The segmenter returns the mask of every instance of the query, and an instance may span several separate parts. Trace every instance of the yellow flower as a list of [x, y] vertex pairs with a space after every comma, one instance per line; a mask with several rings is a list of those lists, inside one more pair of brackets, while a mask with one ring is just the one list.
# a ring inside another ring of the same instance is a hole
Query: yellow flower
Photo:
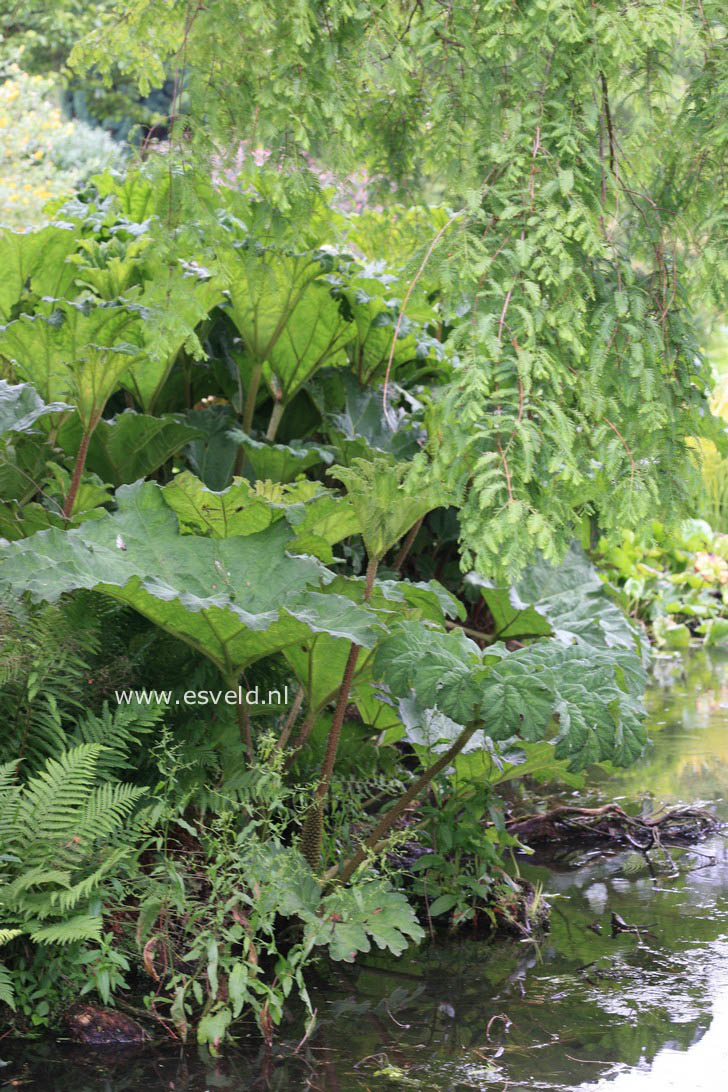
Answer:
[[33, 153], [33, 157], [35, 160], [39, 160], [43, 158], [44, 153], [43, 150], [39, 149]]

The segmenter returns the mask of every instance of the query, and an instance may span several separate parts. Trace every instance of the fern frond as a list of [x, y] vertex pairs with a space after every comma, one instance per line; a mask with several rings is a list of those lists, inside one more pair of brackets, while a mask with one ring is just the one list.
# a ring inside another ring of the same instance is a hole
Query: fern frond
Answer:
[[95, 871], [68, 890], [53, 893], [52, 898], [54, 912], [60, 911], [65, 913], [73, 909], [81, 902], [89, 898], [98, 888], [102, 880], [115, 869], [122, 860], [128, 855], [129, 851], [127, 847], [120, 847], [111, 854]]
[[97, 839], [110, 836], [128, 816], [135, 804], [145, 792], [143, 788], [122, 784], [105, 783], [94, 790], [88, 800], [83, 814], [79, 815], [77, 821], [79, 837], [83, 838], [83, 832], [87, 830], [89, 839]]
[[30, 936], [33, 941], [40, 944], [67, 944], [83, 940], [97, 940], [101, 939], [102, 920], [101, 916], [79, 915], [59, 923], [45, 926], [30, 925], [29, 930]]
[[64, 753], [57, 759], [48, 760], [43, 770], [28, 782], [22, 794], [18, 811], [18, 823], [21, 838], [30, 857], [44, 856], [43, 847], [53, 840], [60, 842], [74, 836], [78, 812], [84, 810], [96, 778], [96, 765], [102, 748], [97, 744], [84, 744]]
[[4, 1003], [14, 1010], [15, 1009], [14, 992], [10, 973], [4, 964], [0, 962], [0, 1003]]
[[10, 758], [20, 759], [29, 770], [37, 769], [47, 759], [66, 747], [66, 723], [83, 708], [83, 697], [87, 684], [88, 663], [99, 648], [100, 622], [95, 611], [88, 609], [88, 600], [82, 595], [60, 605], [29, 608], [21, 602], [4, 602], [0, 609], [0, 720], [5, 725], [0, 741], [0, 761]]
[[40, 943], [63, 943], [99, 935], [101, 918], [80, 914], [68, 921], [61, 920], [92, 897], [129, 851], [129, 844], [118, 845], [98, 860], [100, 844], [116, 837], [124, 827], [144, 790], [128, 784], [107, 782], [96, 786], [98, 759], [104, 748], [98, 743], [83, 743], [47, 762], [44, 768], [22, 787], [15, 782], [14, 764], [0, 765], [0, 824], [4, 852], [0, 857], [0, 914], [7, 928], [21, 928]]
[[165, 711], [163, 706], [148, 706], [137, 703], [117, 707], [112, 714], [106, 701], [100, 714], [90, 712], [78, 722], [75, 728], [68, 736], [67, 746], [71, 747], [84, 743], [100, 744], [103, 748], [98, 760], [97, 771], [100, 779], [106, 779], [122, 771], [133, 768], [133, 763], [128, 760], [132, 749], [139, 746], [140, 737], [149, 734], [162, 718]]
[[4, 905], [12, 908], [17, 905], [19, 897], [34, 887], [46, 887], [50, 885], [69, 887], [71, 882], [70, 873], [66, 871], [52, 870], [40, 866], [22, 872], [12, 883], [6, 884], [0, 889], [0, 906]]

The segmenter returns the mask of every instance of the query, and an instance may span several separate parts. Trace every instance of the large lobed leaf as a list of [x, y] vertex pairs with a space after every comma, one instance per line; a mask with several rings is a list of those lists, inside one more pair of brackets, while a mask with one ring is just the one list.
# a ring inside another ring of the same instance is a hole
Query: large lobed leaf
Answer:
[[380, 560], [407, 533], [414, 524], [431, 510], [448, 504], [450, 499], [444, 490], [435, 483], [411, 485], [411, 463], [394, 463], [386, 456], [378, 456], [371, 460], [356, 458], [349, 467], [334, 466], [329, 473], [344, 483], [348, 498], [356, 515], [368, 557]]
[[[309, 709], [320, 709], [334, 698], [340, 686], [350, 649], [349, 643], [325, 633], [312, 635], [308, 644], [294, 644], [284, 650], [284, 656], [306, 692], [306, 704]], [[428, 584], [414, 584], [407, 581], [377, 581], [368, 603], [387, 626], [407, 618], [442, 623], [447, 614], [456, 614], [461, 605], [434, 580]], [[386, 707], [382, 702], [375, 700], [370, 687], [371, 656], [360, 655], [357, 661], [352, 697], [365, 723], [379, 721]], [[330, 584], [330, 590], [358, 603], [363, 603], [365, 584], [364, 579], [339, 576]]]
[[29, 288], [39, 296], [64, 297], [72, 287], [76, 269], [65, 261], [77, 244], [77, 236], [69, 224], [52, 224], [39, 230], [26, 232], [16, 232], [5, 229], [0, 230], [0, 320], [7, 323], [25, 288]]
[[298, 850], [271, 842], [260, 843], [251, 838], [243, 850], [246, 876], [250, 886], [255, 889], [254, 910], [258, 916], [271, 919], [274, 914], [299, 918], [303, 924], [302, 944], [306, 953], [318, 946], [325, 946], [332, 959], [353, 962], [358, 954], [370, 951], [372, 938], [378, 947], [399, 956], [411, 940], [419, 942], [425, 935], [403, 893], [393, 890], [386, 880], [377, 878], [350, 888], [339, 887], [322, 897], [321, 887]]
[[171, 269], [147, 261], [145, 272], [152, 278], [145, 282], [145, 290], [139, 301], [148, 313], [149, 318], [142, 328], [144, 351], [132, 364], [124, 380], [146, 413], [152, 412], [181, 349], [185, 346], [194, 359], [203, 359], [205, 354], [195, 332], [196, 328], [223, 299], [223, 279], [203, 268], [178, 266]]
[[396, 956], [401, 954], [411, 941], [419, 942], [424, 936], [424, 932], [418, 923], [415, 913], [403, 894], [394, 890], [383, 879], [374, 879], [364, 884], [348, 888], [340, 887], [323, 898], [318, 915], [309, 917], [304, 932], [304, 945], [311, 946], [326, 945], [331, 958], [338, 961], [354, 962], [358, 954], [370, 951], [372, 938], [378, 948], [389, 951]]
[[289, 445], [283, 444], [273, 444], [256, 440], [238, 428], [229, 433], [229, 437], [243, 446], [256, 478], [281, 482], [287, 482], [314, 466], [321, 464], [330, 465], [334, 456], [328, 448], [317, 444], [294, 441]]
[[295, 530], [295, 539], [289, 546], [292, 553], [311, 554], [326, 562], [331, 560], [331, 546], [359, 530], [352, 506], [343, 498], [312, 481], [302, 480], [288, 484], [261, 480], [251, 486], [246, 479], [235, 479], [232, 485], [221, 491], [212, 490], [191, 473], [183, 472], [164, 488], [164, 500], [177, 514], [182, 530], [217, 538], [247, 535], [260, 531], [283, 519]]
[[518, 583], [510, 588], [483, 586], [482, 593], [494, 619], [498, 636], [501, 640], [553, 635], [565, 645], [577, 644], [605, 648], [632, 650], [640, 636], [623, 613], [608, 596], [606, 587], [581, 547], [574, 542], [564, 561], [556, 567], [539, 557], [533, 565], [527, 568]]
[[571, 770], [581, 769], [593, 762], [607, 761], [626, 766], [638, 759], [646, 740], [641, 699], [646, 678], [636, 648], [606, 649], [583, 642], [565, 646], [561, 641], [546, 638], [511, 653], [501, 644], [482, 651], [460, 633], [445, 634], [408, 622], [380, 643], [374, 658], [372, 677], [384, 682], [400, 701], [400, 716], [413, 743], [430, 746], [452, 742], [465, 724], [476, 722], [481, 726], [469, 745], [487, 746], [487, 740], [553, 741], [556, 759], [568, 759]]
[[325, 632], [371, 648], [382, 628], [372, 612], [339, 595], [324, 592], [334, 575], [314, 558], [288, 555], [295, 532], [284, 519], [255, 534], [222, 539], [181, 533], [177, 517], [165, 500], [165, 491], [153, 483], [139, 483], [117, 490], [118, 511], [71, 531], [48, 530], [0, 548], [0, 586], [16, 596], [27, 590], [34, 599], [53, 601], [64, 593], [81, 587], [101, 591], [133, 607], [210, 658], [228, 678], [236, 677], [244, 665], [297, 641], [305, 642], [313, 632]]
[[229, 289], [231, 315], [251, 359], [264, 366], [263, 375], [274, 396], [287, 403], [316, 370], [335, 357], [354, 334], [354, 327], [345, 320], [328, 284], [321, 279], [322, 269], [313, 255], [296, 256], [256, 250], [252, 248], [231, 252], [228, 256]]
[[[104, 481], [116, 486], [132, 483], [153, 473], [186, 445], [200, 437], [201, 433], [179, 415], [167, 415], [156, 417], [136, 413], [129, 409], [110, 420], [100, 419], [89, 443], [86, 466]], [[77, 417], [71, 417], [59, 431], [58, 442], [71, 455], [78, 450], [81, 438], [80, 422]]]
[[0, 330], [0, 353], [13, 361], [20, 376], [32, 383], [46, 402], [66, 399], [74, 401], [85, 430], [94, 426], [137, 350], [129, 341], [138, 339], [140, 315], [126, 307], [102, 305], [90, 308], [67, 303], [62, 303], [33, 317], [23, 315]]

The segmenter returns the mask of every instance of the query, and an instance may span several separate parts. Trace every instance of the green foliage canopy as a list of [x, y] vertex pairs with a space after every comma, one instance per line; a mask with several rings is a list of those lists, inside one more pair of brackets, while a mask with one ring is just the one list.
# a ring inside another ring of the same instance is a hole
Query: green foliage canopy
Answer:
[[[297, 3], [284, 11], [272, 0], [246, 5], [220, 0], [202, 6], [184, 0], [137, 0], [81, 41], [71, 59], [80, 71], [91, 62], [110, 74], [113, 57], [145, 92], [172, 68], [184, 82], [186, 114], [167, 152], [189, 168], [218, 156], [225, 165], [241, 140], [269, 154], [278, 171], [270, 184], [283, 211], [304, 230], [299, 196], [317, 180], [302, 164], [304, 154], [340, 172], [366, 165], [415, 201], [433, 191], [461, 212], [443, 231], [428, 274], [444, 322], [461, 315], [454, 342], [459, 358], [454, 380], [430, 409], [428, 457], [437, 476], [460, 494], [465, 566], [522, 566], [535, 544], [552, 560], [564, 550], [577, 515], [597, 512], [604, 530], [638, 522], [660, 507], [680, 508], [690, 473], [684, 438], [708, 430], [704, 372], [698, 361], [697, 285], [725, 300], [726, 268], [723, 256], [726, 131], [722, 109], [728, 78], [722, 6], [717, 2], [622, 5], [551, 0], [532, 6], [492, 0], [444, 6], [436, 0], [407, 4]], [[411, 256], [413, 269], [432, 241], [421, 237]]]

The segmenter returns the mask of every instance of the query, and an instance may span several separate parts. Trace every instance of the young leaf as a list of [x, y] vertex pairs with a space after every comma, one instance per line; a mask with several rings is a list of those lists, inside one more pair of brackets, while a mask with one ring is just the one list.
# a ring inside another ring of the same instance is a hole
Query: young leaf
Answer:
[[395, 545], [420, 518], [433, 509], [449, 503], [445, 493], [437, 485], [408, 489], [408, 477], [412, 466], [406, 463], [394, 463], [384, 455], [369, 461], [355, 459], [350, 467], [335, 466], [329, 473], [343, 482], [358, 521], [360, 530], [369, 558], [379, 560]]
[[360, 952], [368, 952], [371, 947], [370, 937], [380, 949], [386, 949], [397, 957], [408, 947], [408, 938], [418, 943], [425, 935], [417, 921], [414, 911], [402, 894], [391, 889], [386, 881], [374, 880], [352, 888], [340, 888], [323, 898], [320, 909], [320, 915], [309, 921], [304, 932], [304, 945], [326, 945], [331, 959], [352, 962]]

